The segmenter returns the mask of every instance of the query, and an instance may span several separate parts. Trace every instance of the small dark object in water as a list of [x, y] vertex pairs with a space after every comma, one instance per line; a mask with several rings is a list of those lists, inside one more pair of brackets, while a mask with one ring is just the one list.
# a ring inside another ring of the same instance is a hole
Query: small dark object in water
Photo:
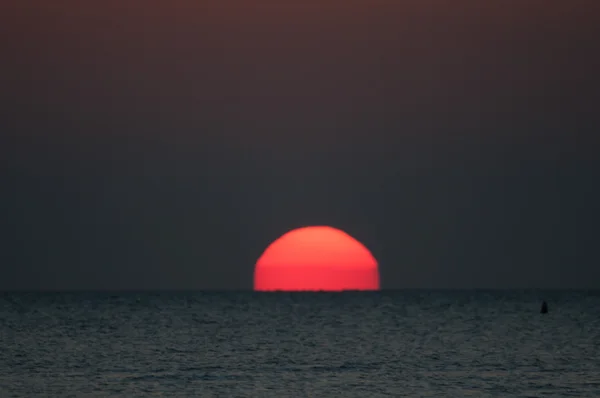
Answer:
[[548, 313], [548, 306], [546, 302], [544, 301], [543, 300], [541, 308], [540, 313], [544, 314]]

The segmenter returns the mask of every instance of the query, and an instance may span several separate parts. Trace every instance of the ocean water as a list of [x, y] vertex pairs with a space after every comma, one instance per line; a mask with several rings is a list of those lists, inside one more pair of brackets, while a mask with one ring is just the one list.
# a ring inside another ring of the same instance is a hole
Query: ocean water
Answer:
[[[425, 291], [417, 290], [368, 293], [205, 293], [201, 292], [89, 293], [5, 293], [0, 295], [0, 397], [124, 397], [147, 396], [184, 397], [377, 397], [382, 396], [447, 397], [493, 397], [600, 396], [600, 291]], [[549, 314], [539, 314], [542, 298], [549, 303]]]

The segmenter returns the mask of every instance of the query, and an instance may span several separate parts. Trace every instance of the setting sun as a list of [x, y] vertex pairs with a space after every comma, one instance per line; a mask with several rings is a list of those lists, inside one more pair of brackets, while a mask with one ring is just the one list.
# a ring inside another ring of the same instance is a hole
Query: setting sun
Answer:
[[377, 261], [365, 246], [349, 235], [341, 230], [325, 226], [314, 226], [295, 229], [286, 233], [269, 245], [256, 263], [254, 278], [254, 291], [331, 291], [354, 290], [379, 290], [379, 274]]

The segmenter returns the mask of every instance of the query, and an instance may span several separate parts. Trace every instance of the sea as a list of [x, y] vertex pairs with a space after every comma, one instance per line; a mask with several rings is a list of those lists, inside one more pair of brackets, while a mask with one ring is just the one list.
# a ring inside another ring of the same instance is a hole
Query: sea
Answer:
[[[552, 290], [403, 290], [395, 291], [326, 293], [188, 292], [100, 292], [0, 293], [0, 398], [13, 397], [403, 397], [600, 397], [600, 291]], [[541, 301], [548, 302], [548, 314], [540, 314]]]

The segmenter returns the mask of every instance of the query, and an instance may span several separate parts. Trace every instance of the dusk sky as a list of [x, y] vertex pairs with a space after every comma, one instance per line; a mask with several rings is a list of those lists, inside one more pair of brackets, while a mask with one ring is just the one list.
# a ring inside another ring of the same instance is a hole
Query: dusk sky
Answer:
[[600, 288], [600, 260], [597, 229], [600, 218], [600, 138], [600, 2], [596, 0], [323, 1], [309, 2], [237, 0], [201, 1], [87, 1], [7, 0], [0, 5], [0, 149], [1, 210], [0, 289], [251, 289], [254, 264], [268, 244], [292, 228], [309, 225], [331, 225], [347, 232], [367, 246], [380, 263], [381, 288], [522, 288], [531, 287]]

